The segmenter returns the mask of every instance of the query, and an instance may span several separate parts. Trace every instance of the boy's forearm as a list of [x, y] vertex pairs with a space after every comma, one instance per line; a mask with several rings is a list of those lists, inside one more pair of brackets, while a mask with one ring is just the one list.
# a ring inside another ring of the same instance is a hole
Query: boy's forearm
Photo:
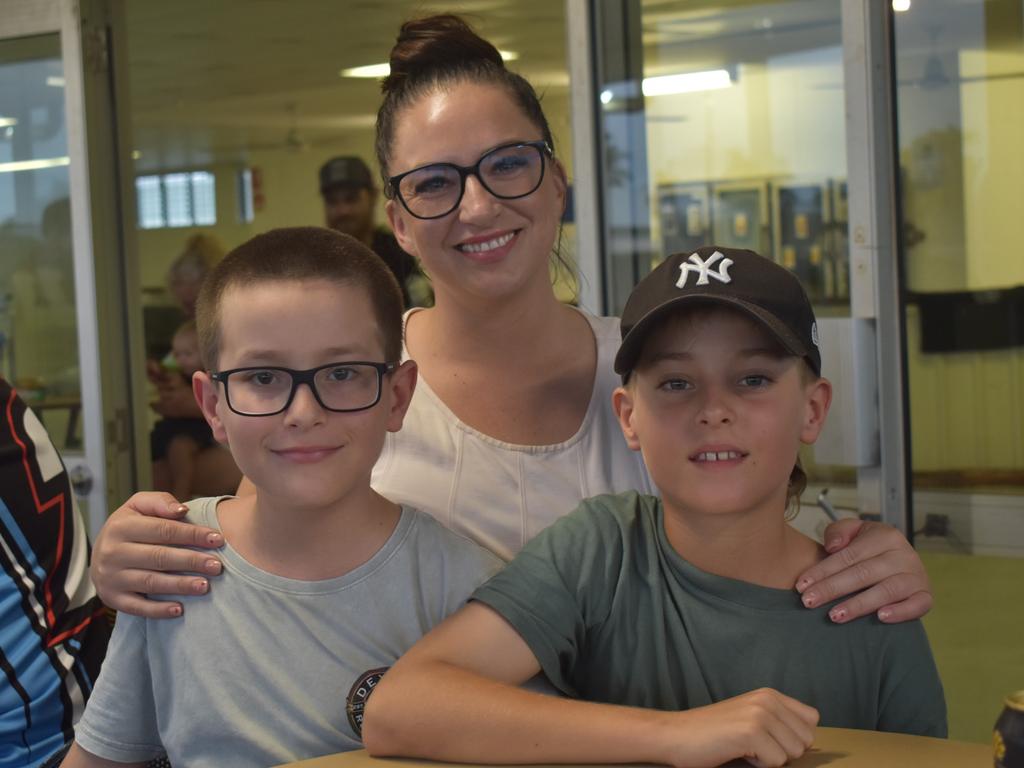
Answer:
[[419, 663], [404, 670], [400, 661], [383, 679], [368, 702], [362, 740], [370, 753], [376, 756], [405, 756], [461, 762], [514, 763], [577, 763], [672, 762], [664, 737], [671, 727], [672, 713], [565, 699], [522, 690], [443, 662]]
[[61, 764], [61, 768], [143, 768], [147, 764], [143, 762], [125, 763], [112, 761], [96, 756], [81, 748], [77, 743], [73, 743], [68, 753]]

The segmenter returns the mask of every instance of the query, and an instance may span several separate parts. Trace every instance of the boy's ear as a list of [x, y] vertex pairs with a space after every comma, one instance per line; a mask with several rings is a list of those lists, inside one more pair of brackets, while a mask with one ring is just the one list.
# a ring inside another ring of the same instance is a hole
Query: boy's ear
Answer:
[[384, 378], [383, 386], [387, 388], [390, 393], [390, 409], [388, 417], [387, 428], [389, 432], [396, 432], [400, 430], [414, 392], [418, 376], [418, 369], [416, 363], [411, 360], [407, 360], [388, 376]]
[[213, 435], [218, 442], [227, 444], [227, 435], [222, 421], [217, 413], [216, 408], [220, 399], [218, 386], [205, 371], [197, 371], [192, 378], [192, 386], [194, 395], [202, 411], [204, 416], [211, 428]]
[[627, 386], [620, 386], [615, 389], [612, 396], [612, 404], [628, 446], [631, 450], [638, 451], [642, 448], [633, 423], [634, 405], [633, 394]]
[[824, 426], [832, 398], [832, 385], [826, 378], [820, 378], [812, 383], [807, 385], [804, 417], [804, 421], [800, 436], [801, 441], [805, 444], [811, 444], [815, 442]]
[[405, 219], [400, 210], [400, 203], [394, 199], [389, 199], [385, 205], [385, 212], [391, 229], [395, 237], [402, 249], [414, 256], [420, 255], [414, 250], [414, 246], [409, 237], [406, 227]]

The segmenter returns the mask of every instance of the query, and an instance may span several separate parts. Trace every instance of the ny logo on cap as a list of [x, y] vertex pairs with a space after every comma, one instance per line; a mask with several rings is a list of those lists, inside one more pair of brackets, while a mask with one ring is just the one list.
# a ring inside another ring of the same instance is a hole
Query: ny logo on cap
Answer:
[[[723, 283], [732, 282], [728, 271], [734, 262], [719, 251], [715, 250], [706, 261], [701, 259], [695, 252], [688, 259], [689, 263], [680, 264], [681, 274], [676, 284], [676, 288], [685, 288], [689, 274], [693, 272], [698, 274], [696, 285], [708, 285], [711, 277]], [[711, 271], [711, 266], [720, 259], [724, 259], [719, 266], [717, 271]]]

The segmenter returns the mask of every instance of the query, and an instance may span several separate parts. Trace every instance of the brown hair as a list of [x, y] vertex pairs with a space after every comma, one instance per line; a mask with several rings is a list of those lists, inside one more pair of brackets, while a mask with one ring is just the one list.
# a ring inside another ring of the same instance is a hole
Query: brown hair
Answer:
[[383, 100], [377, 116], [375, 149], [387, 196], [393, 196], [386, 179], [391, 175], [390, 164], [397, 112], [423, 95], [461, 82], [492, 84], [506, 89], [527, 117], [537, 127], [553, 152], [554, 140], [534, 88], [524, 77], [507, 70], [497, 48], [479, 35], [460, 17], [448, 13], [409, 21], [401, 26], [397, 40], [390, 54], [390, 74], [382, 83]]
[[[381, 259], [366, 246], [351, 236], [320, 227], [297, 227], [272, 230], [253, 238], [234, 249], [215, 267], [203, 283], [197, 302], [196, 321], [203, 364], [208, 370], [215, 370], [220, 349], [219, 310], [225, 291], [230, 287], [280, 281], [322, 280], [355, 286], [365, 291], [375, 312], [387, 362], [399, 361], [402, 348], [402, 296], [396, 279]], [[293, 311], [301, 312], [301, 306]]]

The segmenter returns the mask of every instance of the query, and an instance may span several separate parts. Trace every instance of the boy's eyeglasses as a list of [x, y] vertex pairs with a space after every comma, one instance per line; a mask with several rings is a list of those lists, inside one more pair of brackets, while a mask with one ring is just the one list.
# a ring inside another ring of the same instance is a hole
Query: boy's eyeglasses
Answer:
[[299, 370], [269, 366], [247, 367], [209, 373], [212, 380], [223, 383], [227, 403], [230, 410], [237, 414], [247, 416], [270, 416], [283, 412], [289, 407], [300, 384], [307, 384], [318, 402], [325, 410], [337, 412], [353, 412], [371, 408], [380, 401], [383, 376], [394, 371], [399, 366], [398, 362], [382, 363], [356, 361], [332, 363], [307, 370]]
[[527, 196], [539, 187], [544, 176], [545, 158], [552, 156], [552, 149], [542, 140], [500, 146], [486, 153], [473, 166], [461, 166], [450, 163], [436, 163], [413, 169], [389, 178], [387, 188], [389, 196], [396, 196], [411, 215], [421, 219], [433, 219], [446, 216], [457, 208], [464, 194], [467, 175], [474, 175], [488, 192], [500, 199], [514, 199]]

